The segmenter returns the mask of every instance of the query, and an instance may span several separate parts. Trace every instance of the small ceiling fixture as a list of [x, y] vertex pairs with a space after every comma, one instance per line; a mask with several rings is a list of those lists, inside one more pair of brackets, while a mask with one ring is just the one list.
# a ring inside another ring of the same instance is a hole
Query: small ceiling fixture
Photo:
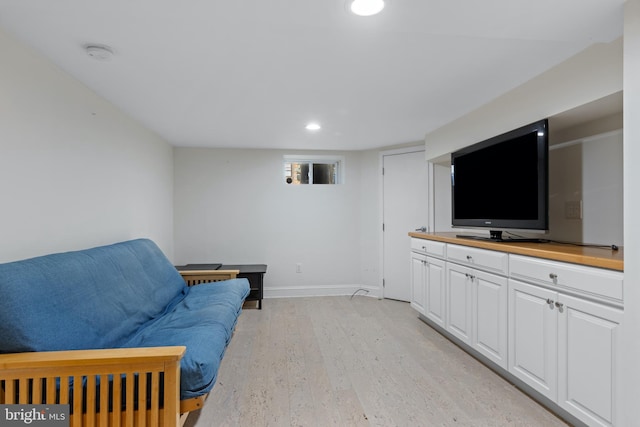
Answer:
[[111, 59], [113, 55], [113, 51], [110, 47], [103, 45], [88, 45], [84, 47], [87, 55], [94, 59], [101, 61], [106, 61]]
[[310, 131], [317, 131], [321, 129], [321, 126], [317, 123], [313, 122], [309, 122], [304, 128]]
[[371, 16], [377, 14], [382, 11], [385, 6], [385, 2], [382, 0], [351, 0], [350, 10], [355, 14], [361, 16]]

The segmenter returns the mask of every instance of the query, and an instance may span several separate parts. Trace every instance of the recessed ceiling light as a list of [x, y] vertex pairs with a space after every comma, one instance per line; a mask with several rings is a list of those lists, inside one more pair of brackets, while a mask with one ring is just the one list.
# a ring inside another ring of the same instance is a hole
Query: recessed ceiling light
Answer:
[[313, 122], [306, 124], [305, 129], [306, 129], [310, 131], [317, 131], [321, 129], [321, 126], [317, 123]]
[[371, 16], [377, 14], [382, 11], [386, 3], [382, 0], [353, 0], [351, 3], [350, 8], [353, 13], [360, 16]]
[[101, 45], [88, 45], [84, 47], [87, 55], [94, 59], [101, 61], [106, 61], [112, 58], [113, 52], [111, 48], [107, 46]]

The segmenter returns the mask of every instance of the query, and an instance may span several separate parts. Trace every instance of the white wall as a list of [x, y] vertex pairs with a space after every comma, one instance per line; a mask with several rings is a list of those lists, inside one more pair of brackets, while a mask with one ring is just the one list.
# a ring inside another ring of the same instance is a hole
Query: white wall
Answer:
[[379, 162], [379, 152], [375, 150], [352, 153], [360, 158], [360, 204], [359, 208], [360, 246], [360, 269], [362, 277], [360, 283], [365, 287], [372, 289], [371, 295], [377, 294], [380, 284], [382, 267], [381, 263], [382, 241], [381, 237], [382, 211], [381, 189], [379, 184], [381, 174]]
[[[570, 143], [552, 147], [550, 151], [549, 168], [549, 207], [550, 231], [548, 237], [557, 240], [608, 245], [615, 244], [621, 247], [624, 243], [623, 236], [623, 137], [622, 130], [617, 131], [578, 140]], [[566, 209], [567, 202], [582, 202], [582, 219], [567, 218]]]
[[618, 396], [623, 405], [624, 410], [620, 425], [629, 427], [638, 425], [640, 418], [640, 406], [638, 402], [640, 391], [640, 265], [640, 194], [638, 187], [640, 180], [640, 122], [640, 81], [637, 77], [640, 73], [640, 0], [627, 0], [625, 4], [624, 37], [624, 191], [624, 219], [625, 261], [624, 286], [625, 308], [621, 333], [622, 349], [620, 371], [621, 385], [618, 389]]
[[139, 237], [151, 237], [170, 258], [173, 250], [172, 215], [172, 190], [173, 180], [172, 149], [166, 142], [137, 124], [114, 107], [35, 52], [19, 44], [4, 33], [0, 31], [0, 51], [3, 57], [0, 72], [0, 225], [0, 263], [55, 252], [84, 248]]
[[[369, 152], [310, 152], [301, 154], [341, 155], [345, 157], [344, 185], [286, 185], [283, 175], [283, 155], [301, 153], [281, 150], [258, 150], [174, 148], [175, 188], [175, 257], [177, 264], [217, 262], [228, 263], [263, 263], [269, 265], [265, 280], [265, 296], [325, 295], [350, 293], [361, 287], [370, 287], [373, 295], [377, 286], [378, 245], [375, 224], [377, 214], [377, 176], [372, 165], [378, 158]], [[302, 264], [302, 273], [296, 273], [297, 263]]]
[[[622, 42], [618, 40], [609, 44], [596, 45], [582, 52], [565, 62], [465, 116], [427, 135], [425, 141], [428, 159], [440, 162], [442, 179], [436, 179], [435, 210], [440, 212], [437, 231], [450, 231], [450, 184], [445, 174], [448, 157], [452, 151], [545, 117], [550, 117], [551, 144], [569, 143], [570, 145], [550, 150], [550, 207], [549, 211], [550, 231], [547, 237], [552, 239], [610, 245], [623, 243], [622, 204], [622, 134], [605, 132], [622, 124], [621, 116], [600, 118], [554, 134], [554, 116], [618, 92], [622, 91]], [[565, 205], [566, 201], [583, 201], [583, 220], [565, 219]], [[571, 141], [563, 139], [579, 135], [582, 139]], [[596, 132], [605, 131], [602, 137], [593, 137]]]
[[620, 91], [623, 83], [622, 70], [622, 39], [606, 44], [596, 44], [546, 72], [464, 116], [428, 134], [425, 139], [427, 158], [436, 161], [446, 160], [448, 154], [458, 149], [519, 127], [540, 119], [553, 116]]
[[456, 231], [451, 226], [452, 221], [451, 202], [451, 174], [450, 163], [434, 164], [433, 170], [434, 172], [434, 183], [433, 187], [434, 195], [434, 220], [435, 226], [434, 230], [440, 232], [445, 232]]

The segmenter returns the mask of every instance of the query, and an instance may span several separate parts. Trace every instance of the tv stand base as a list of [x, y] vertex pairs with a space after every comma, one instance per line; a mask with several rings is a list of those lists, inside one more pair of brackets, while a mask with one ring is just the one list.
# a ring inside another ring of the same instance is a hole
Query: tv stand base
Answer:
[[457, 238], [469, 239], [496, 242], [510, 242], [515, 243], [519, 242], [534, 243], [547, 243], [550, 241], [546, 239], [530, 238], [502, 238], [503, 232], [498, 230], [490, 230], [490, 236], [464, 235], [456, 235]]

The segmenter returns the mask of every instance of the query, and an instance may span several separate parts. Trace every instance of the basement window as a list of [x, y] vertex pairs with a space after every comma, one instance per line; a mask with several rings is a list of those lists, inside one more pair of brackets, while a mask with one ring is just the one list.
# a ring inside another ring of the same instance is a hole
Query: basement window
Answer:
[[342, 181], [344, 159], [340, 157], [320, 156], [294, 156], [284, 155], [284, 177], [285, 183], [293, 185], [310, 184], [340, 184]]

